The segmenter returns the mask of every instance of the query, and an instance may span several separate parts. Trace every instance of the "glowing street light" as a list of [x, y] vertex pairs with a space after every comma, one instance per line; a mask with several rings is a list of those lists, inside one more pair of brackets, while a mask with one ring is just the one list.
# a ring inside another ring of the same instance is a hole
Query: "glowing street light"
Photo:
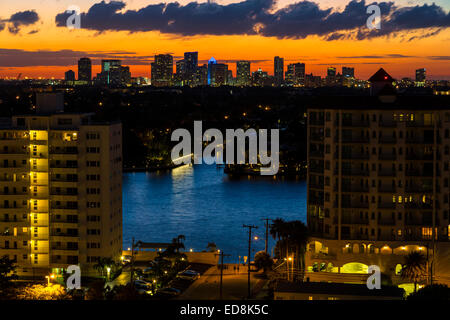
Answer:
[[47, 276], [44, 277], [47, 279], [48, 283], [47, 285], [50, 286], [50, 284], [51, 280], [55, 279], [55, 274], [51, 273], [53, 274], [51, 274]]
[[111, 268], [109, 267], [107, 267], [107, 272], [108, 282], [110, 279], [110, 274]]

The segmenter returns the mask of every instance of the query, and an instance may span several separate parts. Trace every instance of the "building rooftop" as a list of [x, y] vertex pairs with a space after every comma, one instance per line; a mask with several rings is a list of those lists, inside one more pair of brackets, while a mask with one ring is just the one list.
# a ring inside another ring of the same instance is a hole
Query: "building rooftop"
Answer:
[[396, 297], [403, 297], [404, 291], [403, 289], [393, 286], [381, 286], [381, 289], [374, 289], [370, 290], [365, 284], [330, 283], [324, 282], [310, 282], [296, 283], [284, 281], [279, 281], [275, 290], [277, 292], [284, 292], [316, 294], [342, 295], [363, 296], [373, 296]]
[[391, 103], [382, 99], [378, 96], [315, 96], [305, 97], [304, 103], [307, 109], [358, 109], [362, 110], [366, 109], [387, 110], [397, 110], [401, 109], [412, 110], [450, 110], [450, 96], [442, 95], [396, 95]]
[[372, 82], [391, 82], [395, 80], [382, 68], [380, 68], [376, 73], [369, 78], [369, 81]]

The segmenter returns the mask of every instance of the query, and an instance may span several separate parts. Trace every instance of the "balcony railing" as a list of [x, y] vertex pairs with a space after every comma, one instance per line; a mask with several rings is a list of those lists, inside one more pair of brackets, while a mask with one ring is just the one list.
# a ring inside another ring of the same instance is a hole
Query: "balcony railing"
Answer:
[[392, 193], [396, 192], [396, 187], [390, 186], [382, 186], [378, 187], [378, 192], [381, 193]]
[[378, 160], [395, 160], [397, 159], [397, 155], [395, 154], [380, 154], [378, 158], [380, 159]]
[[380, 209], [395, 209], [396, 207], [396, 203], [392, 202], [380, 202], [382, 203], [378, 203], [377, 207]]

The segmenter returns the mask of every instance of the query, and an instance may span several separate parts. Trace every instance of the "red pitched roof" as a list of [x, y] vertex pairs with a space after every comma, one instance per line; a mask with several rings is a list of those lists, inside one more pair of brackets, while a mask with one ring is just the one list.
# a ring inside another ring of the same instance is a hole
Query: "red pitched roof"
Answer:
[[368, 80], [371, 82], [391, 82], [395, 80], [382, 68], [381, 68]]

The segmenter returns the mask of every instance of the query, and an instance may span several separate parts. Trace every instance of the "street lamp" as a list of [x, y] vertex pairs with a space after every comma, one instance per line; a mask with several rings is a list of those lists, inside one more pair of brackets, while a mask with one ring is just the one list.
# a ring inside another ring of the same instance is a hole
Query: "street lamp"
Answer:
[[52, 281], [55, 277], [55, 274], [51, 273], [53, 274], [51, 274], [47, 276], [44, 277], [46, 278], [48, 282], [47, 285], [50, 286], [51, 279]]
[[108, 282], [110, 279], [110, 274], [111, 268], [109, 267], [107, 267], [107, 274]]

